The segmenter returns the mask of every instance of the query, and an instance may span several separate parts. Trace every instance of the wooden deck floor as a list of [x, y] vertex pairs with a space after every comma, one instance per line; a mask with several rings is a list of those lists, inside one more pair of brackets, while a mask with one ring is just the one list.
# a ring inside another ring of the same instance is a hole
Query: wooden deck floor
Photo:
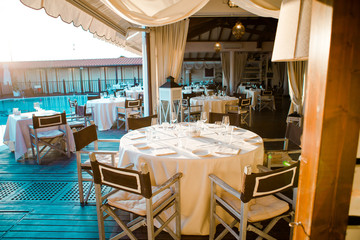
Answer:
[[[15, 162], [13, 153], [7, 149], [0, 151], [0, 239], [39, 239], [98, 239], [98, 233], [94, 194], [90, 199], [89, 204], [82, 206], [78, 202], [76, 162], [74, 153], [69, 160], [57, 154], [48, 157], [42, 165], [38, 165], [31, 160]], [[285, 133], [285, 121], [289, 104], [289, 98], [277, 99], [277, 110], [273, 112], [266, 110], [255, 112], [253, 126], [251, 130], [263, 137], [283, 137]], [[289, 239], [289, 228], [286, 222], [280, 221], [274, 229], [271, 234], [279, 239]], [[120, 230], [114, 221], [106, 220], [106, 236], [109, 237], [117, 234]], [[99, 138], [119, 138], [125, 133], [121, 130], [100, 131]], [[145, 226], [134, 233], [138, 239], [147, 239]], [[194, 240], [208, 239], [208, 236], [182, 236], [182, 239]], [[172, 239], [166, 232], [162, 232], [156, 239]], [[121, 218], [125, 220], [129, 219], [129, 215], [120, 212]], [[255, 235], [250, 232], [247, 239], [255, 239]], [[235, 239], [228, 234], [224, 239]], [[218, 232], [222, 228], [218, 226]]]

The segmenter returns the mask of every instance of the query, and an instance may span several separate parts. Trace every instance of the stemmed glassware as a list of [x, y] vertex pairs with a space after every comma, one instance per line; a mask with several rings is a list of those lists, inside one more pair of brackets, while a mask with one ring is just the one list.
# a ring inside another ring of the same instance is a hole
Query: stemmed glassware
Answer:
[[229, 116], [223, 116], [222, 123], [223, 127], [224, 126], [227, 130], [230, 124]]
[[171, 115], [171, 124], [174, 125], [177, 121], [177, 117], [176, 113], [173, 112]]
[[38, 112], [41, 110], [40, 105], [40, 103], [38, 102], [34, 102], [34, 109]]

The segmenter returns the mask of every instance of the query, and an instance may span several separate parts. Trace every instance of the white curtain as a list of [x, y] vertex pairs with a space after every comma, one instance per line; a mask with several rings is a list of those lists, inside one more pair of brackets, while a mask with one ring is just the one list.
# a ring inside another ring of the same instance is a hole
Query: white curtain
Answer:
[[289, 114], [296, 112], [302, 115], [303, 114], [304, 94], [307, 72], [307, 61], [297, 61], [295, 62], [287, 62], [288, 79], [289, 87], [289, 92], [291, 99], [291, 103], [289, 111]]
[[166, 78], [170, 76], [174, 77], [176, 82], [177, 82], [181, 72], [188, 30], [189, 23], [189, 19], [188, 19], [172, 24], [160, 27], [156, 27], [152, 29], [150, 33], [151, 43], [151, 57], [152, 81], [151, 87], [152, 89], [152, 102], [158, 104], [158, 90], [160, 86], [166, 82]]
[[235, 52], [234, 55], [234, 80], [233, 84], [234, 84], [232, 88], [230, 88], [234, 90], [235, 93], [237, 91], [237, 87], [240, 83], [245, 66], [246, 66], [248, 54], [247, 53]]
[[223, 74], [222, 85], [227, 87], [227, 90], [229, 90], [229, 86], [230, 72], [230, 53], [228, 52], [222, 52], [221, 55], [222, 72]]
[[209, 0], [139, 0], [100, 0], [107, 6], [120, 16], [130, 22], [141, 25], [146, 26], [161, 26], [177, 22], [189, 17], [198, 11], [202, 8], [207, 4]]
[[279, 18], [279, 14], [282, 0], [232, 0], [233, 3], [246, 10], [254, 14], [259, 16], [266, 17]]

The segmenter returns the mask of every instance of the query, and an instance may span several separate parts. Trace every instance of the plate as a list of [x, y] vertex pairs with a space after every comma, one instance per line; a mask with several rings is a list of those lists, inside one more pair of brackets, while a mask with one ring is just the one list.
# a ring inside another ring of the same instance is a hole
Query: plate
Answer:
[[192, 153], [196, 155], [201, 157], [205, 157], [211, 155], [211, 154], [208, 150], [198, 149], [197, 150], [193, 150]]

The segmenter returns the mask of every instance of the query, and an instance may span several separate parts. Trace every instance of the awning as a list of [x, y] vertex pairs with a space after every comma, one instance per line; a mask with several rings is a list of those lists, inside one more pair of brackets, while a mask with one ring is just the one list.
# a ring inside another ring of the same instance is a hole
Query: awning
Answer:
[[142, 55], [142, 34], [135, 34], [136, 32], [128, 28], [134, 28], [141, 27], [125, 20], [111, 10], [99, 0], [20, 0], [24, 5], [37, 10], [44, 9], [48, 15], [56, 18], [60, 16], [63, 21], [67, 23], [72, 23], [77, 27], [81, 26], [84, 30], [92, 33], [97, 37], [106, 41], [108, 41], [128, 51], [138, 55]]

